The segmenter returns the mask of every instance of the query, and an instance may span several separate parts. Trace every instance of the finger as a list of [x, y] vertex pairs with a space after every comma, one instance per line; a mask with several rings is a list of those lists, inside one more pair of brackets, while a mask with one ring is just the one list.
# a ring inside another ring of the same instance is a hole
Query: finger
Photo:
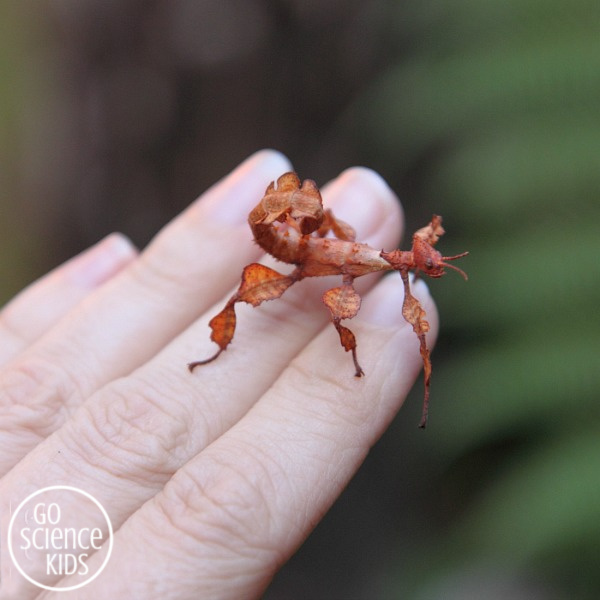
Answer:
[[112, 234], [54, 270], [29, 286], [2, 309], [0, 313], [0, 363], [2, 365], [40, 337], [82, 300], [106, 281], [115, 275], [134, 259], [137, 253], [130, 241], [124, 235]]
[[0, 431], [4, 432], [0, 441], [0, 473], [4, 472], [41, 440], [49, 435], [94, 391], [109, 381], [130, 372], [151, 357], [231, 287], [243, 265], [261, 253], [250, 237], [246, 221], [248, 211], [261, 197], [267, 184], [289, 166], [285, 158], [274, 152], [261, 152], [250, 158], [164, 229], [139, 258], [74, 309], [42, 338], [5, 367], [1, 373], [3, 394], [0, 400]]
[[[141, 504], [157, 492], [177, 469], [239, 419], [270, 385], [296, 354], [327, 322], [326, 310], [321, 305], [316, 312], [301, 299], [307, 291], [300, 287], [295, 298], [272, 303], [268, 310], [280, 311], [269, 314], [256, 310], [247, 321], [244, 335], [239, 338], [240, 352], [232, 352], [228, 362], [218, 361], [198, 376], [191, 376], [185, 367], [193, 350], [204, 343], [207, 352], [210, 347], [207, 334], [208, 314], [195, 324], [154, 359], [127, 378], [102, 388], [57, 433], [31, 452], [26, 462], [16, 466], [0, 484], [0, 499], [4, 504], [11, 494], [14, 502], [31, 490], [47, 486], [49, 481], [68, 481], [76, 471], [78, 485], [101, 500], [104, 506], [112, 507], [109, 514], [116, 527]], [[378, 176], [364, 169], [355, 169], [345, 173], [326, 191], [327, 198], [348, 201], [359, 214], [363, 211], [361, 226], [368, 225], [367, 213], [374, 213], [372, 228], [379, 222], [381, 227], [371, 233], [371, 241], [379, 246], [395, 243], [399, 233], [400, 211], [396, 198]], [[56, 456], [60, 449], [60, 458], [47, 465], [47, 456]], [[248, 356], [260, 359], [256, 366], [249, 362]], [[351, 377], [350, 364], [346, 363], [346, 376]], [[247, 341], [249, 352], [242, 349]], [[338, 347], [335, 354], [344, 355]], [[370, 207], [367, 211], [360, 201]]]
[[[97, 598], [125, 597], [134, 589], [146, 595], [160, 586], [164, 600], [209, 597], [226, 599], [259, 597], [275, 572], [299, 546], [347, 484], [402, 403], [420, 368], [418, 345], [410, 326], [401, 317], [402, 292], [400, 282], [387, 277], [365, 301], [363, 322], [359, 329], [371, 374], [359, 380], [350, 377], [344, 385], [333, 375], [342, 371], [342, 362], [327, 331], [314, 340], [243, 419], [176, 473], [163, 490], [134, 514], [117, 532], [112, 556], [101, 579], [95, 580], [85, 592]], [[424, 303], [431, 322], [433, 339], [437, 326], [436, 312], [422, 282], [415, 293]], [[104, 558], [101, 553], [91, 559], [92, 568]]]

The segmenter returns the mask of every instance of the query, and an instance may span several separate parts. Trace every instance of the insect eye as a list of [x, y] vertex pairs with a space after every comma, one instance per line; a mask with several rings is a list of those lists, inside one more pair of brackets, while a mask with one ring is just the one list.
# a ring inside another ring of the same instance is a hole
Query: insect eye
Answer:
[[425, 265], [427, 269], [431, 269], [434, 265], [432, 259], [429, 257], [428, 256], [425, 260]]

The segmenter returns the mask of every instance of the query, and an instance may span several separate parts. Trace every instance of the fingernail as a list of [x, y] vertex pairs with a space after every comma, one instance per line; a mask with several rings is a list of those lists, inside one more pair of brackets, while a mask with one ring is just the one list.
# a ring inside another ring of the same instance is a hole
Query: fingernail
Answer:
[[72, 259], [69, 264], [65, 274], [72, 282], [82, 287], [94, 288], [106, 281], [118, 272], [137, 255], [137, 251], [129, 239], [121, 233], [113, 233]]
[[209, 218], [221, 224], [229, 226], [238, 226], [247, 222], [249, 212], [260, 202], [269, 183], [284, 173], [291, 170], [291, 165], [285, 156], [275, 150], [261, 150], [248, 158], [223, 180], [205, 194], [202, 198], [199, 207]]
[[383, 223], [397, 211], [399, 204], [398, 198], [380, 175], [370, 169], [363, 167], [353, 167], [343, 172], [332, 184], [327, 195], [335, 205], [334, 211], [336, 216], [352, 225], [357, 233], [357, 240], [362, 241], [379, 230]]

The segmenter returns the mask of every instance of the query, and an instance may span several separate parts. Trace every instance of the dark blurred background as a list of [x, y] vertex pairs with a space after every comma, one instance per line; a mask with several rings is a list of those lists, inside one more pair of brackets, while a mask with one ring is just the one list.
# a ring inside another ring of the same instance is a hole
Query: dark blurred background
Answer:
[[1, 3], [0, 25], [0, 300], [5, 301], [25, 284], [113, 230], [123, 231], [142, 247], [162, 225], [251, 152], [268, 146], [288, 154], [300, 174], [322, 184], [348, 165], [363, 164], [380, 171], [403, 200], [409, 232], [439, 211], [449, 233], [442, 241], [444, 254], [471, 250], [463, 265], [471, 277], [467, 284], [453, 276], [429, 283], [441, 311], [442, 331], [434, 356], [431, 423], [426, 433], [417, 429], [422, 389], [418, 383], [403, 410], [334, 509], [272, 583], [267, 600], [404, 598], [409, 600], [594, 599], [600, 598], [600, 364], [600, 272], [598, 222], [600, 213], [600, 4], [595, 0], [372, 0], [51, 0]]

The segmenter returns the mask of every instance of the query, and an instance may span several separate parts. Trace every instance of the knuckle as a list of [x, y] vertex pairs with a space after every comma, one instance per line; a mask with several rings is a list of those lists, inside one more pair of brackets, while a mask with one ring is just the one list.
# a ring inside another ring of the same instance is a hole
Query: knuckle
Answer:
[[114, 476], [125, 477], [130, 481], [145, 486], [160, 486], [172, 475], [182, 460], [180, 451], [189, 432], [189, 417], [166, 412], [160, 399], [161, 393], [144, 384], [142, 392], [138, 383], [125, 378], [116, 382], [103, 390], [96, 401], [89, 402], [82, 407], [83, 414], [70, 429], [70, 440], [86, 459]]
[[11, 424], [16, 427], [27, 430], [41, 437], [46, 437], [62, 424], [72, 409], [80, 392], [76, 380], [65, 370], [58, 368], [54, 363], [37, 356], [15, 361], [3, 371], [1, 378], [2, 398], [1, 403], [4, 409], [12, 416]]
[[[274, 510], [274, 500], [278, 494], [269, 468], [265, 468], [261, 461], [247, 456], [255, 451], [244, 448], [242, 452], [229, 448], [226, 455], [212, 456], [209, 464], [204, 464], [202, 470], [185, 469], [173, 480], [169, 495], [165, 496], [166, 501], [163, 505], [163, 511], [174, 529], [190, 538], [196, 543], [209, 546], [211, 551], [230, 557], [257, 559], [261, 562], [270, 561], [277, 552], [277, 545], [271, 541], [277, 520]], [[195, 517], [192, 521], [189, 517], [190, 510]], [[173, 509], [175, 505], [188, 510]]]

